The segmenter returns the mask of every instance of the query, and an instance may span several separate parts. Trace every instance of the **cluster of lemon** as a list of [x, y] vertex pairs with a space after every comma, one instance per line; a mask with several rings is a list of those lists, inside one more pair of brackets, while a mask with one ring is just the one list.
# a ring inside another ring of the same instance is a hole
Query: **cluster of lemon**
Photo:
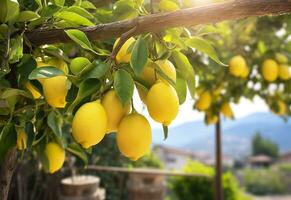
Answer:
[[[142, 115], [131, 109], [131, 105], [123, 105], [113, 87], [103, 94], [101, 99], [83, 104], [76, 112], [73, 118], [72, 125], [72, 137], [84, 148], [88, 148], [99, 143], [108, 133], [116, 132], [116, 140], [118, 148], [122, 154], [132, 160], [136, 160], [149, 152], [152, 140], [151, 128], [147, 119]], [[149, 61], [139, 77], [151, 87], [147, 89], [138, 84], [137, 87], [141, 100], [146, 104], [149, 114], [154, 120], [167, 126], [174, 120], [178, 113], [179, 105], [179, 100], [175, 88], [165, 79], [170, 79], [174, 84], [176, 80], [176, 72], [175, 68], [171, 62], [167, 60], [160, 60], [155, 62]], [[37, 67], [50, 66], [55, 66], [63, 70], [65, 75], [61, 75], [52, 78], [38, 79], [42, 86], [45, 99], [49, 105], [55, 108], [64, 108], [66, 105], [66, 96], [68, 91], [66, 74], [68, 73], [68, 68], [66, 62], [55, 59], [47, 59], [46, 61], [38, 60]], [[58, 143], [50, 142], [45, 147], [45, 152], [49, 165], [49, 172], [53, 173], [62, 167], [65, 159], [65, 151]], [[129, 38], [121, 48], [116, 56], [117, 63], [126, 63], [130, 62], [131, 54], [127, 49], [135, 42], [135, 38]], [[91, 63], [88, 59], [81, 57], [77, 57], [72, 60], [70, 64], [70, 71], [74, 74], [78, 74], [87, 65]], [[18, 149], [22, 150], [26, 148], [26, 143], [27, 137], [23, 130], [18, 133], [17, 144]], [[35, 99], [41, 98], [41, 94], [38, 91], [31, 83], [27, 83], [26, 87], [31, 93]], [[158, 66], [161, 71], [167, 78], [163, 77], [158, 74], [153, 66], [154, 64]]]
[[[282, 54], [278, 53], [276, 55], [276, 60], [274, 59], [266, 59], [262, 64], [261, 69], [261, 73], [264, 80], [270, 83], [275, 81], [279, 79], [282, 81], [288, 81], [291, 77], [290, 69], [288, 65], [287, 64], [288, 60], [286, 56]], [[249, 69], [244, 58], [242, 56], [238, 55], [233, 57], [230, 61], [229, 66], [229, 70], [230, 74], [236, 77], [245, 78], [247, 78], [249, 74]], [[286, 109], [287, 111], [286, 104], [281, 99], [277, 99], [276, 102], [278, 109], [273, 109], [271, 105], [271, 110], [275, 113], [279, 115], [283, 115], [286, 114]]]
[[[116, 140], [118, 148], [122, 154], [132, 160], [137, 160], [149, 151], [152, 139], [151, 128], [149, 122], [145, 117], [134, 110], [130, 111], [130, 105], [123, 105], [114, 89], [109, 89], [101, 99], [96, 101], [87, 103], [81, 106], [76, 113], [73, 119], [72, 126], [72, 134], [75, 140], [85, 148], [88, 148], [100, 142], [106, 134], [116, 132]], [[149, 61], [141, 74], [140, 78], [152, 87], [148, 90], [140, 86], [137, 86], [141, 99], [147, 106], [149, 114], [154, 120], [167, 126], [172, 122], [177, 115], [179, 106], [179, 100], [175, 89], [165, 80], [156, 73], [153, 66], [152, 68], [153, 62]], [[129, 38], [123, 45], [116, 56], [117, 63], [126, 63], [130, 62], [131, 54], [127, 49], [135, 42], [135, 38]], [[164, 74], [168, 76], [172, 81], [176, 82], [176, 73], [175, 68], [170, 61], [166, 60], [161, 61], [156, 61], [156, 63]], [[114, 47], [118, 41], [117, 40]]]

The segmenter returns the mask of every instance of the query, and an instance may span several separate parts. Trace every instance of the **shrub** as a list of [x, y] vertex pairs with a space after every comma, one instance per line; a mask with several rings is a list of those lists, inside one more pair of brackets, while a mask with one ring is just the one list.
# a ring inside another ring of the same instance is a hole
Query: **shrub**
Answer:
[[[205, 175], [208, 177], [181, 177], [173, 178], [170, 185], [170, 188], [173, 189], [178, 199], [185, 200], [213, 200], [214, 194], [213, 184], [214, 182], [213, 178], [214, 174], [214, 169], [199, 162], [189, 161], [185, 167], [183, 172], [190, 173], [196, 173]], [[223, 176], [223, 191], [225, 200], [247, 200], [248, 198], [243, 194], [238, 185], [236, 178], [230, 173], [225, 173]]]

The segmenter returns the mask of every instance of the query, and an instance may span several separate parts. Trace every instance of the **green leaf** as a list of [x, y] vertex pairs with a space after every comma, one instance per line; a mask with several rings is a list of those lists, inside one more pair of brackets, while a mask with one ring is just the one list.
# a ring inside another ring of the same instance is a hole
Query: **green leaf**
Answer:
[[44, 17], [51, 17], [61, 9], [61, 7], [54, 5], [49, 5], [45, 7], [41, 10], [41, 16]]
[[31, 95], [26, 92], [26, 91], [18, 89], [10, 88], [6, 90], [0, 95], [1, 100], [2, 99], [5, 99], [16, 96], [23, 96], [28, 98], [32, 98]]
[[138, 11], [135, 9], [132, 1], [124, 0], [118, 0], [114, 5], [113, 14], [116, 20], [124, 20], [134, 18], [138, 16]]
[[51, 66], [45, 66], [47, 67], [42, 67], [36, 68], [30, 73], [28, 79], [29, 77], [29, 80], [39, 79], [55, 77], [56, 76], [65, 75], [65, 74], [61, 69]]
[[49, 114], [47, 119], [47, 123], [48, 125], [51, 129], [55, 135], [58, 141], [58, 143], [62, 144], [63, 147], [62, 137], [63, 137], [62, 131], [62, 127], [63, 123], [62, 118], [61, 116], [57, 116], [59, 115], [54, 111], [52, 110]]
[[6, 124], [8, 125], [4, 126], [0, 133], [0, 166], [7, 152], [13, 147], [15, 147], [17, 138], [17, 133], [13, 124]]
[[98, 79], [103, 78], [108, 71], [110, 67], [109, 64], [98, 60], [95, 60], [94, 62], [87, 67], [81, 72], [80, 76], [83, 80], [92, 78], [96, 78]]
[[94, 16], [89, 12], [83, 8], [78, 6], [72, 6], [68, 8], [67, 11], [72, 12], [73, 12], [80, 15], [81, 16], [85, 17], [85, 18], [89, 19], [89, 20], [94, 18]]
[[7, 3], [7, 13], [5, 21], [6, 22], [13, 20], [18, 16], [19, 12], [19, 5], [17, 1], [18, 0], [8, 0]]
[[0, 23], [4, 23], [5, 21], [5, 20], [7, 13], [7, 0], [0, 0]]
[[186, 41], [186, 43], [189, 47], [197, 49], [197, 50], [202, 52], [202, 53], [206, 54], [213, 60], [217, 63], [223, 66], [227, 66], [219, 60], [217, 53], [211, 44], [206, 40], [200, 37], [192, 37]]
[[67, 11], [61, 11], [55, 14], [56, 19], [57, 18], [65, 20], [67, 22], [78, 25], [87, 26], [94, 26], [95, 24], [86, 18], [76, 13]]
[[93, 5], [95, 4], [93, 4], [89, 1], [82, 1], [81, 6], [82, 7], [86, 9], [92, 9], [96, 10], [96, 7]]
[[18, 22], [23, 22], [32, 21], [38, 19], [40, 16], [36, 13], [32, 11], [22, 11], [21, 13], [20, 11], [18, 18]]
[[24, 55], [21, 60], [21, 62], [16, 66], [18, 67], [17, 70], [19, 85], [23, 85], [30, 80], [28, 78], [29, 76], [29, 75], [36, 67], [36, 62], [33, 57], [29, 54], [24, 54]]
[[182, 78], [187, 81], [188, 87], [192, 98], [196, 97], [195, 96], [195, 75], [194, 70], [191, 64], [186, 56], [182, 53], [178, 51], [173, 51], [172, 54], [172, 56], [175, 62], [176, 66], [177, 67]]
[[30, 149], [32, 146], [34, 139], [35, 136], [33, 124], [30, 122], [26, 122], [25, 127], [25, 132], [27, 135], [27, 147]]
[[83, 48], [88, 50], [93, 51], [91, 44], [85, 33], [79, 30], [75, 29], [65, 30], [66, 33], [70, 38], [71, 39], [78, 44]]
[[100, 81], [97, 79], [89, 79], [85, 80], [80, 84], [79, 89], [77, 95], [77, 96], [68, 109], [68, 112], [73, 112], [74, 108], [85, 98], [95, 93], [100, 89], [101, 85]]
[[142, 71], [147, 62], [148, 56], [148, 49], [146, 41], [141, 37], [139, 37], [137, 41], [135, 43], [132, 50], [131, 59], [130, 63], [132, 67], [134, 70], [135, 74], [139, 75]]
[[56, 5], [61, 7], [64, 6], [65, 0], [53, 0], [53, 3]]
[[179, 75], [179, 73], [177, 74], [176, 83], [176, 88], [177, 94], [179, 98], [179, 103], [180, 105], [184, 103], [186, 99], [187, 93], [187, 84], [185, 80]]
[[17, 62], [22, 58], [23, 54], [23, 37], [24, 36], [20, 35], [16, 37], [11, 40], [11, 45], [9, 55], [9, 62], [11, 63], [15, 63]]
[[66, 149], [66, 150], [80, 158], [84, 163], [86, 166], [88, 163], [88, 158], [86, 153], [83, 149], [83, 148], [78, 145], [79, 144], [73, 143], [71, 144], [69, 144], [67, 148]]
[[130, 102], [133, 95], [134, 87], [134, 82], [130, 74], [124, 70], [119, 70], [115, 73], [114, 78], [114, 88], [117, 94], [123, 105], [128, 105]]
[[168, 137], [168, 127], [163, 125], [164, 139], [165, 141]]

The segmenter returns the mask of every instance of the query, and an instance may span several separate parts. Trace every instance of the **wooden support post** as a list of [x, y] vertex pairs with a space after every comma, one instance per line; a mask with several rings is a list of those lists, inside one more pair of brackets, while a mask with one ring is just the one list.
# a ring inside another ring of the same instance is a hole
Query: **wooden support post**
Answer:
[[216, 158], [215, 173], [215, 200], [223, 200], [223, 194], [222, 175], [222, 151], [221, 132], [221, 119], [219, 114], [218, 116], [218, 120], [215, 127], [216, 137], [215, 136], [216, 143], [215, 154]]

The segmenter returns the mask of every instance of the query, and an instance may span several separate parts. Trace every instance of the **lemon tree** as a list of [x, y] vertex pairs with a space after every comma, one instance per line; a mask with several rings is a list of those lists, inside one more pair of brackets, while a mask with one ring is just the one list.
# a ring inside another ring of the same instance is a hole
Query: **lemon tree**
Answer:
[[[279, 45], [279, 43], [288, 43], [287, 37], [288, 31], [281, 37], [276, 36], [279, 30], [288, 24], [289, 19], [283, 16], [278, 19], [278, 26], [271, 31], [272, 21], [265, 18], [244, 20], [237, 22], [224, 22], [213, 25], [203, 25], [187, 28], [176, 27], [190, 24], [186, 19], [181, 24], [177, 23], [178, 17], [172, 17], [182, 13], [191, 17], [195, 10], [182, 10], [195, 5], [188, 1], [164, 0], [152, 5], [147, 1], [125, 0], [105, 1], [98, 5], [86, 0], [77, 1], [43, 0], [34, 1], [0, 0], [0, 148], [0, 160], [1, 166], [17, 160], [17, 154], [31, 152], [41, 161], [42, 169], [53, 174], [62, 168], [66, 155], [73, 155], [83, 160], [85, 164], [92, 147], [97, 145], [109, 134], [116, 134], [116, 142], [121, 154], [132, 160], [137, 160], [150, 151], [152, 133], [149, 121], [134, 105], [137, 101], [133, 95], [136, 90], [151, 118], [162, 125], [166, 139], [168, 135], [168, 128], [178, 115], [180, 105], [184, 103], [188, 92], [194, 101], [194, 108], [204, 113], [208, 124], [216, 123], [220, 112], [229, 118], [235, 118], [230, 103], [238, 102], [241, 97], [252, 99], [256, 94], [265, 99], [273, 111], [281, 115], [290, 114], [290, 74], [288, 52], [291, 45]], [[40, 43], [34, 33], [39, 31], [47, 37]], [[92, 38], [96, 31], [105, 31], [93, 40]], [[172, 20], [163, 28], [163, 21], [168, 19]], [[149, 22], [154, 17], [164, 20]], [[107, 32], [114, 24], [115, 32]], [[270, 88], [273, 84], [281, 90], [274, 90]], [[146, 22], [150, 29], [139, 25]], [[152, 12], [162, 13], [151, 16]], [[261, 32], [254, 28], [260, 27]]]

